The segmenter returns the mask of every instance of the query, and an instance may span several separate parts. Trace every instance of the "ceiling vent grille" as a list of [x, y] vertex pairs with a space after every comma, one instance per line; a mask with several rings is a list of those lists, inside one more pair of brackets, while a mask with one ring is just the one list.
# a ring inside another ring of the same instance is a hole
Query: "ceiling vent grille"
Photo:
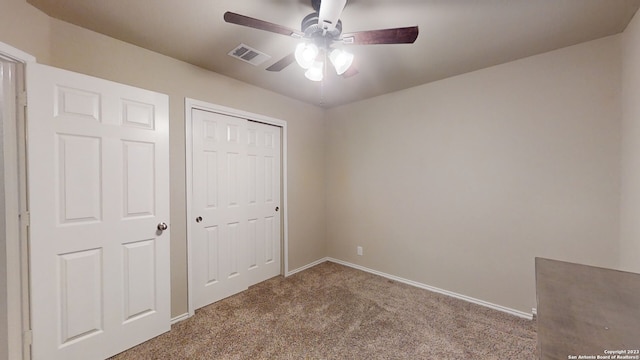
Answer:
[[235, 48], [228, 53], [228, 55], [243, 61], [251, 64], [255, 66], [259, 65], [263, 63], [272, 57], [262, 52], [252, 48], [244, 44], [241, 44]]

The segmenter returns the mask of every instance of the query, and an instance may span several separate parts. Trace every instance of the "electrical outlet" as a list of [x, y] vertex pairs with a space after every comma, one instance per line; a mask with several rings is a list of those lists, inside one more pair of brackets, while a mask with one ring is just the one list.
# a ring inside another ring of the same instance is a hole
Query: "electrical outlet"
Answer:
[[361, 246], [357, 246], [357, 255], [362, 256], [363, 254], [363, 247]]

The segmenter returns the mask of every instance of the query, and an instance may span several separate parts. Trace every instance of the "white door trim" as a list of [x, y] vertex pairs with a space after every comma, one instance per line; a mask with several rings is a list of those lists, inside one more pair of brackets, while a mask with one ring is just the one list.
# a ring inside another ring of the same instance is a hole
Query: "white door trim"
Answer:
[[36, 62], [36, 58], [29, 54], [11, 46], [7, 44], [0, 42], [0, 54], [7, 57], [11, 58], [16, 61], [27, 64]]
[[191, 136], [192, 128], [192, 110], [197, 109], [245, 119], [280, 127], [282, 130], [282, 151], [281, 156], [282, 162], [281, 173], [282, 190], [281, 194], [282, 198], [282, 215], [283, 229], [282, 233], [283, 241], [283, 255], [284, 267], [283, 274], [288, 274], [288, 218], [287, 173], [287, 122], [279, 119], [235, 109], [190, 98], [185, 98], [185, 113], [186, 165], [186, 199], [187, 221], [186, 227], [187, 233], [187, 249], [188, 293], [188, 316], [192, 316], [195, 311], [193, 301], [193, 292], [194, 286], [192, 262], [191, 245], [192, 233], [191, 235], [192, 215], [191, 209], [193, 192], [192, 185], [192, 140]]
[[[23, 350], [23, 333], [28, 330], [28, 285], [26, 281], [28, 277], [28, 266], [25, 253], [27, 233], [21, 228], [27, 224], [19, 220], [25, 218], [26, 206], [26, 177], [24, 171], [26, 167], [24, 128], [25, 124], [24, 109], [18, 106], [12, 116], [2, 116], [4, 137], [2, 142], [5, 158], [3, 162], [4, 183], [4, 191], [12, 196], [6, 196], [4, 207], [7, 223], [3, 231], [4, 243], [6, 259], [0, 262], [6, 264], [6, 284], [6, 301], [7, 307], [0, 311], [7, 311], [7, 323], [0, 324], [0, 326], [7, 326], [7, 353], [0, 353], [0, 358], [5, 354], [8, 358], [23, 359], [30, 359], [28, 343]], [[10, 61], [26, 65], [36, 62], [36, 57], [4, 43], [0, 42], [0, 56]], [[26, 82], [24, 77], [25, 65], [22, 70], [22, 79], [15, 92], [22, 92]], [[9, 179], [6, 175], [16, 175]]]

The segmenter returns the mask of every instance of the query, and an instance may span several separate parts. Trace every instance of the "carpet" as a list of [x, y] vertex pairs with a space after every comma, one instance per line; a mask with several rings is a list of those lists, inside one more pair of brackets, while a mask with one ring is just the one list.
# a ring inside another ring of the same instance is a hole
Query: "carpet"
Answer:
[[197, 310], [193, 317], [173, 325], [171, 331], [115, 356], [112, 360], [165, 359], [469, 359], [536, 359], [536, 328], [534, 322], [443, 295], [424, 290], [361, 271], [330, 262], [326, 262], [286, 278], [279, 276], [251, 287], [246, 291]]

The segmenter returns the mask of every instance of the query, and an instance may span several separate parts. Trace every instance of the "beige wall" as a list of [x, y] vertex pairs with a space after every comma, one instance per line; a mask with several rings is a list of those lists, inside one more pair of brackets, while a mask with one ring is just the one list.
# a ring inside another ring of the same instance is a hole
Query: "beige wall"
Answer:
[[622, 185], [621, 208], [621, 231], [620, 264], [622, 269], [640, 273], [640, 14], [636, 14], [634, 18], [622, 35], [622, 111], [623, 115], [622, 130]]
[[[525, 312], [535, 307], [534, 258], [538, 256], [604, 266], [616, 266], [618, 253], [620, 98], [620, 37], [613, 36], [329, 110], [327, 114], [327, 239], [329, 256], [454, 292]], [[356, 256], [357, 245], [364, 247], [364, 256]]]
[[49, 59], [49, 17], [33, 7], [27, 4], [25, 0], [0, 0], [0, 41], [19, 49], [36, 57], [40, 62], [47, 63]]
[[[172, 316], [179, 316], [187, 312], [187, 298], [185, 172], [185, 133], [184, 98], [188, 97], [284, 120], [288, 124], [289, 246], [289, 269], [295, 269], [325, 256], [324, 183], [324, 168], [313, 164], [324, 164], [324, 144], [321, 136], [324, 132], [323, 109], [294, 100], [102, 35], [75, 26], [46, 16], [20, 0], [11, 0], [10, 15], [5, 12], [4, 3], [0, 17], [0, 40], [37, 56], [39, 62], [82, 73], [168, 94], [170, 98], [171, 234]], [[12, 24], [3, 24], [6, 17]], [[34, 24], [38, 31], [30, 29]]]

